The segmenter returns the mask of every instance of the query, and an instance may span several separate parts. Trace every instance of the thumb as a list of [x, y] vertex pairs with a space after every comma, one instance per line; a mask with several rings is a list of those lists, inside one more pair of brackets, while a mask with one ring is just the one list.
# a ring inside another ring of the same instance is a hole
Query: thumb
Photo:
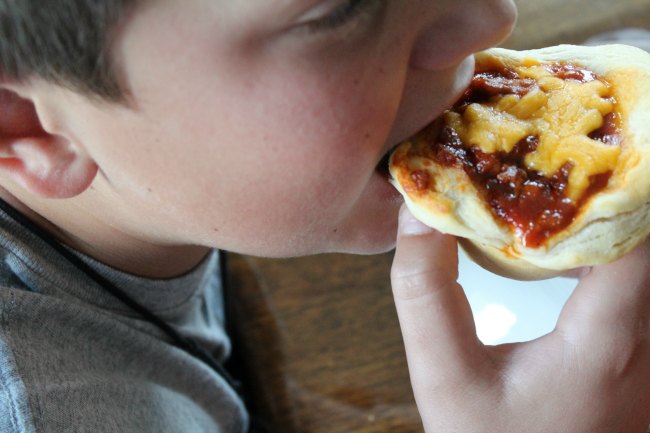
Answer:
[[[421, 386], [424, 382], [435, 388], [441, 383], [431, 383], [442, 378], [461, 380], [470, 376], [468, 370], [475, 371], [478, 362], [482, 362], [482, 345], [478, 340], [471, 310], [465, 294], [457, 281], [458, 263], [456, 239], [450, 236], [441, 234], [417, 221], [404, 205], [400, 213], [397, 245], [391, 273], [393, 293], [404, 341], [412, 382]], [[444, 376], [438, 373], [444, 371]]]

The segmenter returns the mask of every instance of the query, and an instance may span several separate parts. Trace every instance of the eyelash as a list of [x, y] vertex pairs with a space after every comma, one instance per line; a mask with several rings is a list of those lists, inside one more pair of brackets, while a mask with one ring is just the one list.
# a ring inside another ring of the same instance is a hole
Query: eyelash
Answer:
[[325, 17], [306, 23], [308, 30], [314, 32], [332, 30], [342, 27], [347, 24], [350, 23], [365, 13], [369, 12], [373, 8], [369, 7], [381, 2], [378, 0], [346, 0], [345, 2], [336, 8]]

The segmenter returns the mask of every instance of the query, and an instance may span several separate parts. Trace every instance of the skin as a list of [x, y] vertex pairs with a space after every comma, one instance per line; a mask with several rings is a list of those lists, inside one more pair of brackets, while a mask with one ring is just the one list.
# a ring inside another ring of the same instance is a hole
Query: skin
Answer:
[[510, 433], [520, 432], [597, 433], [646, 433], [650, 422], [650, 275], [647, 264], [650, 260], [650, 241], [619, 261], [584, 272], [576, 289], [563, 309], [554, 331], [534, 341], [496, 346], [485, 346], [478, 340], [472, 313], [463, 291], [457, 282], [456, 240], [422, 225], [406, 210], [401, 212], [397, 247], [392, 272], [393, 291], [404, 340], [415, 398], [427, 432], [450, 432], [479, 433], [487, 430]]
[[[47, 176], [40, 183], [54, 191], [37, 190], [31, 171], [16, 180], [28, 191], [4, 183], [19, 202], [47, 219], [63, 240], [117, 267], [148, 276], [170, 276], [190, 269], [211, 247], [264, 256], [298, 255], [332, 251], [375, 253], [394, 248], [397, 215], [401, 200], [386, 179], [374, 170], [388, 150], [426, 125], [461, 94], [474, 69], [470, 54], [499, 42], [510, 32], [514, 17], [513, 5], [506, 0], [439, 1], [434, 8], [428, 1], [411, 1], [407, 9], [394, 2], [371, 2], [363, 16], [335, 30], [308, 31], [303, 23], [326, 15], [344, 2], [305, 0], [252, 1], [236, 7], [229, 2], [160, 0], [145, 3], [127, 19], [112, 46], [122, 83], [128, 92], [127, 106], [109, 105], [39, 81], [15, 88], [25, 98], [33, 101], [45, 131], [71, 147], [78, 166], [66, 185]], [[73, 196], [62, 202], [42, 201], [47, 194]], [[98, 175], [88, 179], [95, 166]], [[62, 156], [44, 155], [53, 160]]]
[[[393, 248], [401, 199], [375, 167], [389, 150], [427, 124], [459, 96], [472, 74], [471, 53], [495, 44], [509, 34], [516, 14], [510, 0], [420, 0], [376, 2], [359, 18], [335, 30], [307, 31], [305, 23], [324, 16], [343, 3], [339, 0], [253, 0], [246, 2], [196, 0], [143, 2], [116, 31], [112, 49], [121, 83], [127, 91], [126, 104], [109, 104], [36, 79], [3, 83], [0, 95], [0, 195], [66, 243], [117, 268], [148, 277], [172, 277], [193, 268], [212, 246], [255, 255], [282, 256], [334, 251], [373, 253]], [[591, 271], [568, 304], [556, 332], [531, 344], [486, 348], [478, 342], [466, 299], [456, 283], [455, 242], [402, 215], [392, 278], [416, 398], [427, 432], [483, 432], [487, 424], [499, 432], [640, 432], [650, 421], [649, 284], [647, 246], [612, 265]]]

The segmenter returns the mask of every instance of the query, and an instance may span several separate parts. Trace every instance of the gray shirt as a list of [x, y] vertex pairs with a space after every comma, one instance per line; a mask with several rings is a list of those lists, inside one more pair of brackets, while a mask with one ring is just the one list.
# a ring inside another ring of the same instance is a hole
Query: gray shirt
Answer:
[[[248, 418], [240, 399], [221, 377], [204, 363], [172, 345], [158, 328], [144, 320], [105, 291], [39, 238], [0, 211], [0, 433], [117, 432], [241, 432], [246, 430]], [[229, 355], [230, 342], [224, 331], [223, 302], [218, 269], [218, 253], [214, 252], [194, 271], [182, 277], [166, 280], [151, 280], [126, 274], [82, 256], [98, 272], [183, 333], [194, 338], [221, 360]]]

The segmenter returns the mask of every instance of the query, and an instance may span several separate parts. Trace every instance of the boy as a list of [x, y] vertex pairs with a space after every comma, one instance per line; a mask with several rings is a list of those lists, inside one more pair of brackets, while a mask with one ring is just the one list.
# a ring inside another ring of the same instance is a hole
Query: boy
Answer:
[[[3, 205], [3, 287], [1, 291], [0, 386], [2, 432], [61, 431], [244, 432], [249, 419], [236, 393], [202, 355], [177, 349], [173, 336], [106, 292], [116, 288], [223, 361], [230, 347], [223, 326], [215, 248], [277, 257], [328, 251], [375, 253], [394, 247], [400, 199], [377, 168], [387, 151], [429, 122], [458, 97], [472, 75], [471, 53], [500, 42], [511, 30], [515, 13], [511, 0], [454, 0], [397, 2], [384, 0], [187, 0], [95, 0], [23, 1], [18, 4], [2, 3], [1, 197], [21, 214]], [[643, 431], [650, 420], [649, 279], [647, 246], [615, 264], [591, 271], [568, 304], [556, 332], [528, 345], [485, 348], [477, 342], [467, 303], [455, 283], [454, 241], [416, 223], [406, 210], [401, 212], [393, 277], [393, 285], [416, 396], [426, 431]], [[55, 248], [52, 238], [70, 248]]]

